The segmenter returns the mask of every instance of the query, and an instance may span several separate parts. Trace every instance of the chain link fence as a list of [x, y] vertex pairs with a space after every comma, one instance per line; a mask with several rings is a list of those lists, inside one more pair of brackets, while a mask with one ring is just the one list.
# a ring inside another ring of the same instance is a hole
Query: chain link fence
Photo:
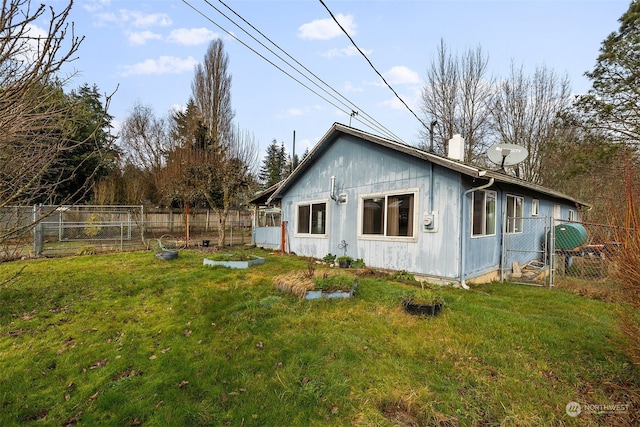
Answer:
[[598, 282], [604, 284], [611, 281], [611, 274], [615, 268], [618, 251], [620, 244], [616, 238], [618, 229], [607, 225], [590, 223], [562, 222], [556, 225], [555, 266], [556, 280], [559, 284], [578, 281]]
[[34, 240], [34, 256], [51, 256], [75, 254], [82, 254], [140, 249], [144, 248], [144, 210], [142, 206], [41, 206], [37, 207], [37, 221], [33, 228]]
[[568, 283], [573, 284], [580, 281], [594, 283], [610, 283], [611, 273], [615, 265], [616, 252], [619, 245], [616, 241], [616, 230], [607, 225], [556, 220], [549, 217], [530, 217], [528, 218], [510, 218], [510, 232], [504, 231], [503, 237], [502, 268], [500, 275], [502, 281], [551, 287]]
[[[0, 209], [0, 260], [39, 256], [61, 256], [119, 251], [158, 249], [162, 239], [179, 242], [183, 246], [207, 248], [214, 251], [219, 245], [219, 218], [210, 210], [193, 210], [187, 215], [181, 210], [146, 209], [142, 206], [18, 206]], [[611, 282], [611, 273], [615, 267], [619, 244], [616, 240], [616, 230], [607, 225], [564, 221], [559, 221], [549, 217], [508, 218], [509, 224], [503, 232], [502, 257], [500, 275], [502, 281], [550, 287], [557, 285], [583, 283], [606, 284]], [[251, 243], [251, 220], [248, 212], [234, 211], [227, 218], [224, 245]]]
[[550, 219], [546, 217], [525, 217], [521, 218], [510, 218], [509, 232], [503, 231], [502, 269], [500, 273], [501, 280], [543, 286], [552, 286], [553, 280], [553, 270], [552, 266], [553, 252], [553, 232]]
[[[185, 246], [215, 247], [219, 240], [219, 218], [210, 210], [193, 210], [188, 215], [182, 210], [146, 209], [142, 206], [81, 206], [35, 206], [31, 207], [17, 206], [0, 209], [0, 231], [3, 237], [0, 241], [0, 259], [14, 259], [38, 256], [57, 256], [151, 249], [157, 249], [161, 238], [182, 241]], [[226, 221], [226, 233], [224, 244], [244, 244], [251, 242], [251, 222], [248, 213], [233, 210]]]

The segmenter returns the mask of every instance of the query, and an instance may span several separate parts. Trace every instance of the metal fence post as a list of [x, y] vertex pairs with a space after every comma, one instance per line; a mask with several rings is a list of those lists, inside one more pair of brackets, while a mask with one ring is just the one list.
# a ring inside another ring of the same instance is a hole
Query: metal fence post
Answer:
[[549, 252], [549, 264], [550, 268], [549, 277], [549, 288], [552, 289], [554, 285], [555, 260], [555, 234], [554, 219], [551, 215], [549, 218], [549, 240], [548, 244]]
[[33, 207], [33, 221], [35, 225], [34, 228], [34, 235], [33, 248], [34, 256], [38, 256], [42, 254], [43, 248], [43, 233], [42, 224], [39, 220], [39, 208], [36, 204]]

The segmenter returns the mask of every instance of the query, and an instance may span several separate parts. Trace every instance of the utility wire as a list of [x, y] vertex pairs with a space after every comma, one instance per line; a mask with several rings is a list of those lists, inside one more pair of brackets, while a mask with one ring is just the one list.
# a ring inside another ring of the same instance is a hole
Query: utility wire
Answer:
[[[352, 109], [359, 115], [358, 113], [364, 113], [365, 119], [372, 128], [376, 128], [380, 131], [398, 140], [402, 140], [391, 131], [371, 116], [365, 111], [336, 90], [308, 68], [283, 49], [262, 32], [240, 15], [223, 1], [217, 0], [224, 6], [247, 25], [270, 43], [312, 76], [349, 104], [350, 105], [342, 104]], [[292, 68], [296, 68], [277, 54], [273, 52], [267, 47], [216, 8], [207, 1], [206, 1], [213, 8], [243, 31], [257, 42], [267, 49]], [[310, 81], [312, 80], [307, 76], [304, 76], [302, 72], [295, 69], [302, 75]], [[351, 118], [355, 115], [352, 111], [349, 118]], [[317, 83], [313, 83], [320, 88]], [[362, 120], [357, 120], [361, 122]]]
[[406, 103], [391, 86], [382, 75], [376, 68], [363, 51], [359, 48], [355, 42], [345, 29], [341, 25], [328, 7], [323, 0], [319, 0], [324, 7], [330, 15], [334, 21], [348, 38], [353, 45], [364, 58], [368, 63], [371, 67], [382, 80], [385, 84], [402, 103], [413, 115], [427, 130], [429, 128], [416, 114]]
[[[211, 7], [259, 44], [310, 82], [322, 91], [352, 111], [353, 108], [360, 109], [358, 107], [334, 89], [285, 51], [269, 38], [233, 10], [223, 2], [218, 1], [264, 38], [299, 65], [305, 70], [335, 93], [342, 97], [349, 105], [340, 100], [330, 93], [324, 88], [275, 52], [265, 45], [236, 22], [230, 18], [217, 8], [211, 4], [208, 0], [204, 1], [211, 6]], [[399, 138], [379, 123], [374, 124], [368, 119], [369, 115], [365, 113], [366, 119], [369, 123], [370, 127], [375, 128], [382, 133], [386, 133], [392, 138]]]
[[192, 8], [192, 9], [221, 30], [240, 43], [257, 55], [296, 82], [304, 87], [330, 104], [339, 110], [346, 114], [350, 114], [349, 113], [333, 103], [293, 76], [289, 73], [241, 40], [235, 35], [217, 23], [212, 19], [192, 5], [186, 0], [182, 0], [185, 4]]
[[[344, 106], [349, 108], [349, 112], [334, 103], [304, 83], [276, 64], [271, 60], [243, 41], [237, 36], [223, 27], [203, 12], [194, 6], [188, 0], [181, 0], [188, 6], [197, 13], [244, 46], [290, 78], [340, 111], [352, 117], [354, 112], [351, 106], [358, 107], [346, 98], [340, 94], [350, 105], [347, 105], [329, 93], [291, 64], [267, 47], [230, 18], [213, 5], [207, 0], [205, 2], [237, 27], [286, 64]], [[372, 119], [378, 125], [369, 124], [370, 127], [375, 128], [380, 132], [386, 134], [392, 138], [401, 141], [401, 139], [376, 121]], [[275, 46], [294, 60], [299, 63], [267, 37], [232, 10], [232, 9], [225, 5], [231, 11], [242, 19], [256, 31]], [[336, 93], [339, 93], [329, 85], [314, 74], [301, 64], [300, 65], [306, 70]], [[368, 116], [365, 111], [364, 115]]]

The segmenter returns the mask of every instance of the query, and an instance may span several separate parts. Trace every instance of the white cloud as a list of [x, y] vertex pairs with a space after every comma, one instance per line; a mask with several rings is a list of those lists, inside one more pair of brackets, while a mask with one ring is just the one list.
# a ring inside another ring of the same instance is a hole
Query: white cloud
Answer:
[[421, 96], [422, 92], [419, 86], [415, 86], [409, 95], [400, 95], [402, 101], [395, 96], [379, 104], [381, 105], [396, 110], [402, 110], [408, 108], [401, 102], [403, 101], [410, 108], [416, 113], [420, 106]]
[[32, 64], [36, 62], [44, 47], [43, 47], [49, 35], [47, 31], [37, 26], [31, 24], [27, 24], [26, 29], [26, 33], [29, 37], [24, 37], [16, 41], [21, 47], [16, 49], [16, 59]]
[[101, 9], [102, 7], [110, 5], [110, 0], [94, 0], [90, 1], [84, 2], [80, 6], [90, 13], [95, 12]]
[[127, 37], [130, 44], [135, 45], [144, 45], [149, 40], [159, 40], [163, 37], [161, 35], [150, 31], [144, 31], [140, 32], [135, 32], [127, 33]]
[[166, 14], [160, 13], [147, 14], [142, 12], [124, 9], [119, 10], [121, 19], [123, 21], [131, 24], [136, 27], [145, 28], [153, 26], [168, 26], [172, 24], [170, 17]]
[[212, 40], [219, 38], [218, 34], [206, 28], [194, 28], [190, 29], [182, 28], [180, 29], [172, 30], [167, 39], [169, 42], [185, 46], [193, 46], [203, 44]]
[[[349, 46], [344, 48], [338, 49], [332, 49], [321, 54], [323, 56], [327, 58], [347, 57], [351, 56], [355, 56], [360, 54], [357, 49], [353, 46]], [[367, 55], [373, 54], [373, 50], [365, 50], [361, 50]]]
[[119, 74], [123, 76], [138, 75], [152, 75], [175, 74], [180, 74], [184, 72], [188, 72], [193, 71], [194, 67], [198, 64], [197, 60], [190, 56], [187, 58], [182, 58], [167, 56], [162, 56], [156, 59], [150, 59], [131, 65], [127, 65], [120, 67], [123, 70]]
[[[318, 19], [302, 25], [298, 28], [298, 37], [303, 39], [318, 40], [328, 40], [339, 36], [343, 34], [342, 31], [332, 18]], [[336, 14], [336, 19], [349, 35], [354, 36], [356, 32], [357, 25], [355, 24], [353, 15]]]
[[420, 83], [420, 77], [416, 72], [405, 66], [395, 66], [383, 74], [386, 81], [390, 84], [415, 84]]
[[101, 27], [105, 25], [114, 23], [118, 23], [120, 20], [114, 13], [108, 12], [102, 12], [100, 13], [94, 13], [92, 16], [94, 25]]
[[149, 14], [138, 11], [124, 9], [120, 9], [117, 14], [112, 12], [93, 13], [94, 25], [101, 26], [111, 24], [125, 25], [129, 27], [142, 28], [147, 28], [155, 26], [168, 26], [172, 25], [172, 20], [167, 14], [161, 13], [157, 13]]

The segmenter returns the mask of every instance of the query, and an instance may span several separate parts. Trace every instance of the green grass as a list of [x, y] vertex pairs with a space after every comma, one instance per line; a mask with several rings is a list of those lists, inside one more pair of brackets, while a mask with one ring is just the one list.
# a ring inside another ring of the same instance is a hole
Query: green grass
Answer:
[[436, 318], [413, 317], [403, 312], [401, 302], [411, 286], [389, 279], [361, 276], [355, 299], [305, 301], [274, 288], [271, 278], [284, 272], [307, 269], [307, 259], [250, 251], [267, 259], [265, 263], [242, 271], [201, 265], [207, 254], [183, 250], [175, 261], [157, 260], [152, 252], [114, 254], [0, 264], [0, 281], [27, 265], [16, 280], [0, 287], [0, 425], [191, 425], [277, 426], [338, 425], [386, 426], [399, 425], [624, 425], [632, 422], [638, 407], [621, 414], [581, 414], [577, 419], [566, 416], [565, 405], [570, 401], [589, 404], [638, 404], [636, 400], [640, 377], [620, 348], [615, 304], [581, 297], [565, 291], [496, 283], [468, 291], [451, 288], [438, 289], [445, 301], [444, 311]]

